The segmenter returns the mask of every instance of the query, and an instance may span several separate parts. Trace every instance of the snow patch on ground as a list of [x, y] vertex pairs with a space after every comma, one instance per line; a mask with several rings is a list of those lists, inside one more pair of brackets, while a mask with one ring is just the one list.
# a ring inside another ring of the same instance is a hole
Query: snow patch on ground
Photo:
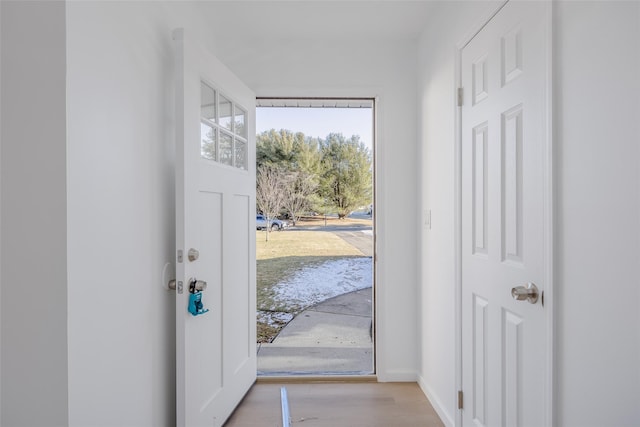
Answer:
[[[287, 323], [298, 313], [314, 305], [333, 297], [358, 290], [367, 288], [372, 286], [373, 274], [372, 258], [347, 258], [329, 261], [313, 266], [306, 267], [297, 272], [287, 280], [274, 286], [273, 305], [269, 308], [275, 311], [259, 311], [257, 320], [274, 326], [282, 326]], [[289, 313], [275, 312], [277, 307], [288, 307]]]
[[284, 326], [290, 322], [293, 318], [295, 314], [294, 313], [278, 312], [273, 312], [258, 310], [257, 313], [257, 321], [260, 323], [266, 324], [273, 327], [279, 328]]
[[346, 293], [372, 286], [372, 258], [346, 258], [344, 259], [328, 261], [318, 265], [305, 268], [297, 272], [287, 281], [277, 284], [274, 288], [275, 294], [274, 298], [276, 306], [280, 303], [299, 311], [330, 298]]

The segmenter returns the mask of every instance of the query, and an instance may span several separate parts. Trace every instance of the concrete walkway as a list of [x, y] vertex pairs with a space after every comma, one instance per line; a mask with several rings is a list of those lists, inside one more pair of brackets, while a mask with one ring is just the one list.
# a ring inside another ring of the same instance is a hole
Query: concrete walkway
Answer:
[[279, 334], [272, 343], [259, 344], [258, 355], [258, 375], [314, 375], [325, 374], [357, 375], [373, 373], [372, 306], [372, 288], [366, 288], [329, 299], [298, 314]]

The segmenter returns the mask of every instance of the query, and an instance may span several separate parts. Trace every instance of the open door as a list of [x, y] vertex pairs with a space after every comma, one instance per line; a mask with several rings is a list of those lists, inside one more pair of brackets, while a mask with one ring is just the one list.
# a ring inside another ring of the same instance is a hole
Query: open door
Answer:
[[256, 379], [255, 282], [255, 95], [219, 61], [182, 30], [174, 30], [177, 89], [176, 94], [176, 335], [177, 426], [221, 426], [229, 416]]

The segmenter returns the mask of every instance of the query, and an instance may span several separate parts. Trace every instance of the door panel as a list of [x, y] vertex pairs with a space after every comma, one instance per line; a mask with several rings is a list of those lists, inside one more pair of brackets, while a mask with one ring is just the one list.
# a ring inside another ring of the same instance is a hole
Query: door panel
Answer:
[[[255, 215], [255, 208], [250, 209], [250, 197], [235, 194], [230, 198], [230, 213], [234, 214], [230, 218], [230, 230], [237, 230], [232, 238], [245, 244], [233, 244], [226, 255], [227, 262], [226, 281], [234, 290], [226, 295], [225, 304], [236, 309], [225, 311], [224, 323], [233, 325], [231, 329], [234, 333], [228, 334], [225, 341], [226, 353], [231, 364], [230, 368], [234, 372], [241, 370], [245, 365], [255, 359], [256, 355], [255, 343], [251, 346], [245, 335], [251, 334], [256, 324], [255, 317], [255, 302], [252, 306], [248, 305], [256, 299], [251, 298], [251, 291], [255, 296], [255, 289], [250, 285], [249, 276], [250, 267], [248, 261], [255, 258], [247, 256], [246, 250], [251, 247], [250, 242], [250, 235], [255, 239], [255, 233], [250, 224], [250, 210]], [[254, 313], [253, 318], [248, 317], [250, 312]]]
[[200, 372], [206, 372], [206, 364], [219, 368], [211, 370], [211, 375], [199, 377], [201, 392], [200, 406], [204, 406], [208, 401], [221, 392], [223, 385], [223, 350], [222, 346], [208, 344], [222, 342], [223, 332], [222, 314], [224, 310], [222, 302], [222, 287], [216, 284], [221, 284], [222, 258], [222, 206], [223, 194], [202, 191], [198, 193], [199, 199], [199, 211], [202, 215], [196, 243], [200, 253], [198, 264], [194, 269], [197, 278], [204, 278], [207, 273], [206, 269], [200, 269], [201, 266], [209, 266], [214, 275], [208, 277], [208, 286], [205, 292], [204, 301], [209, 312], [195, 320], [192, 325], [197, 331], [197, 339], [193, 340], [193, 349], [198, 362], [196, 366]]
[[[176, 243], [178, 254], [176, 268], [177, 291], [176, 296], [177, 426], [222, 426], [256, 378], [255, 287], [255, 150], [255, 95], [210, 53], [179, 29], [174, 34], [177, 85], [176, 98]], [[206, 281], [208, 286], [201, 293], [203, 308], [209, 310], [194, 316], [189, 310], [190, 293], [189, 284], [194, 279]], [[198, 257], [188, 258], [191, 247], [199, 252]]]
[[487, 403], [485, 399], [487, 392], [488, 379], [487, 378], [487, 355], [488, 349], [487, 345], [488, 309], [488, 302], [484, 299], [474, 294], [473, 299], [474, 303], [473, 308], [473, 347], [472, 351], [473, 359], [473, 394], [474, 398], [473, 403], [473, 418], [478, 421], [480, 425], [485, 425], [487, 410]]
[[531, 282], [543, 293], [545, 286], [544, 220], [545, 198], [544, 188], [546, 109], [546, 5], [536, 2], [511, 1], [480, 31], [462, 51], [462, 82], [466, 98], [462, 107], [462, 364], [462, 377], [464, 397], [463, 424], [469, 426], [542, 426], [545, 422], [545, 381], [547, 377], [547, 331], [545, 311], [540, 298], [535, 304], [513, 300], [511, 288]]

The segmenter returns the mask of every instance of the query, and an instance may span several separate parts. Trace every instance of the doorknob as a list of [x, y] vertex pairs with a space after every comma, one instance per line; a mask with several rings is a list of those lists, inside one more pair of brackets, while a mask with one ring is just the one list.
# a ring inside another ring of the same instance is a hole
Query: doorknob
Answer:
[[[206, 290], [207, 286], [207, 282], [201, 280], [191, 279], [189, 289], [191, 293], [200, 292]], [[176, 279], [171, 279], [167, 285], [168, 289], [172, 290], [176, 290], [180, 293], [182, 293], [182, 281], [177, 282]]]
[[196, 261], [199, 257], [199, 252], [197, 249], [191, 248], [190, 248], [187, 255], [189, 261], [191, 262]]
[[206, 290], [207, 286], [207, 282], [205, 281], [193, 279], [190, 281], [190, 285], [189, 289], [191, 293], [200, 292]]
[[532, 304], [534, 304], [538, 301], [539, 293], [538, 289], [534, 283], [528, 283], [523, 286], [519, 286], [512, 288], [511, 293], [512, 297], [516, 300], [521, 301], [525, 300]]
[[176, 279], [173, 279], [168, 282], [167, 286], [169, 290], [176, 290], [178, 294], [182, 294], [183, 292], [183, 282], [181, 281], [176, 281]]
[[[196, 291], [204, 291], [207, 287], [207, 282], [201, 280], [191, 279], [191, 282], [189, 282], [189, 291], [192, 293]], [[167, 285], [168, 288], [175, 291], [177, 287], [180, 291], [182, 287], [182, 282], [178, 282], [178, 284], [176, 287], [176, 279], [171, 279]]]

